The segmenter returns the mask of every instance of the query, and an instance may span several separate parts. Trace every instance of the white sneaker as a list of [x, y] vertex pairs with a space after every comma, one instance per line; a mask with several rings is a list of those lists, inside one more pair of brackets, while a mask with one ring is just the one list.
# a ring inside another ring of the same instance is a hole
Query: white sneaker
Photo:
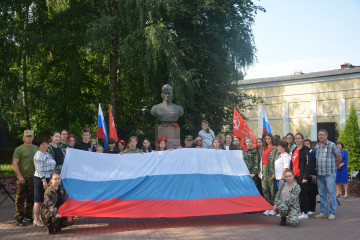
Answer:
[[274, 216], [278, 214], [273, 210], [270, 210], [269, 215]]
[[267, 210], [262, 213], [267, 216], [268, 215], [269, 215], [270, 210]]
[[308, 219], [308, 215], [303, 212], [302, 211], [298, 218], [301, 219]]
[[309, 211], [308, 210], [307, 215], [314, 215], [315, 213], [316, 212]]
[[277, 214], [276, 217], [281, 217], [281, 215], [279, 214]]

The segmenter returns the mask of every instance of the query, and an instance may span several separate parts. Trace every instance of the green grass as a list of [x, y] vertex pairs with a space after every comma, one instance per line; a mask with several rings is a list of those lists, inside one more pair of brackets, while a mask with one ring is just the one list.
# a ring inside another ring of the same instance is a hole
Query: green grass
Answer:
[[11, 164], [0, 164], [0, 176], [9, 176], [16, 175], [15, 172], [14, 172]]

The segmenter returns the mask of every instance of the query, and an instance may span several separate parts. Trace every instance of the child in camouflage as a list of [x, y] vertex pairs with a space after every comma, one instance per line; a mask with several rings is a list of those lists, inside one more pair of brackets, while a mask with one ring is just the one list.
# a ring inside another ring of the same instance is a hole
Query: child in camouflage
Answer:
[[275, 202], [273, 210], [278, 212], [281, 216], [281, 220], [280, 225], [285, 227], [287, 219], [290, 224], [294, 227], [298, 222], [298, 218], [300, 211], [299, 199], [299, 195], [301, 190], [299, 185], [294, 180], [294, 175], [293, 171], [289, 169], [285, 171], [285, 175], [286, 183], [283, 183], [278, 191], [275, 196]]
[[61, 231], [61, 228], [68, 226], [73, 224], [73, 221], [71, 217], [67, 218], [68, 217], [62, 217], [58, 212], [58, 210], [62, 204], [66, 201], [68, 197], [66, 192], [64, 188], [60, 186], [61, 178], [59, 174], [53, 172], [51, 175], [49, 184], [47, 190], [45, 191], [44, 202], [41, 209], [41, 216], [45, 226], [49, 233], [49, 234], [53, 234]]

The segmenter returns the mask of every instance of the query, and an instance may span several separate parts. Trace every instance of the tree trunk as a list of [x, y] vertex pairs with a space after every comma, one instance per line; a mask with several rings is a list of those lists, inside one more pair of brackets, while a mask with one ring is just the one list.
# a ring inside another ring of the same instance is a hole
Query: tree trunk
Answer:
[[[110, 98], [110, 103], [112, 106], [112, 113], [114, 117], [115, 118], [116, 118], [116, 114], [118, 98], [117, 93], [118, 93], [117, 88], [118, 90], [118, 69], [119, 49], [120, 41], [119, 36], [116, 30], [115, 29], [113, 35], [112, 33], [111, 47], [109, 57], [109, 66]], [[117, 7], [116, 0], [111, 0], [110, 4], [110, 10], [111, 14], [115, 15], [117, 11]]]
[[22, 96], [24, 112], [24, 117], [26, 124], [26, 129], [31, 129], [29, 114], [28, 104], [27, 83], [27, 46], [26, 48], [27, 40], [27, 32], [26, 34], [28, 21], [29, 7], [31, 6], [27, 5], [25, 10], [24, 17], [23, 29], [22, 50], [22, 74], [21, 72], [22, 79]]
[[119, 55], [118, 51], [119, 45], [119, 41], [118, 36], [114, 35], [112, 40], [111, 47], [111, 51], [109, 57], [109, 70], [110, 90], [110, 103], [112, 106], [112, 112], [113, 116], [116, 116], [116, 112], [118, 99], [117, 93], [119, 92], [117, 91], [118, 85], [118, 61]]

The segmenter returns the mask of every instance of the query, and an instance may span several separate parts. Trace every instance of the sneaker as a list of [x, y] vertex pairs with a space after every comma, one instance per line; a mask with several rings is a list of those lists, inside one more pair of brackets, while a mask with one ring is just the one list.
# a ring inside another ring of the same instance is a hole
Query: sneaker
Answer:
[[314, 215], [315, 213], [316, 212], [309, 211], [308, 210], [307, 215]]
[[44, 226], [43, 222], [40, 220], [38, 221], [34, 220], [33, 222], [33, 226], [40, 226], [40, 227]]
[[281, 217], [281, 215], [279, 214], [277, 214], [276, 217]]
[[331, 214], [328, 216], [329, 221], [330, 220], [332, 220], [336, 219], [335, 215]]
[[17, 224], [15, 225], [20, 226], [25, 226], [24, 222], [22, 218], [21, 218], [17, 220]]
[[270, 210], [269, 215], [274, 216], [276, 216], [277, 213], [273, 210]]
[[271, 210], [267, 210], [262, 213], [267, 216], [268, 216], [270, 211]]
[[328, 218], [329, 216], [322, 213], [315, 215], [315, 218]]
[[308, 215], [303, 212], [302, 211], [298, 218], [301, 219], [308, 219]]

